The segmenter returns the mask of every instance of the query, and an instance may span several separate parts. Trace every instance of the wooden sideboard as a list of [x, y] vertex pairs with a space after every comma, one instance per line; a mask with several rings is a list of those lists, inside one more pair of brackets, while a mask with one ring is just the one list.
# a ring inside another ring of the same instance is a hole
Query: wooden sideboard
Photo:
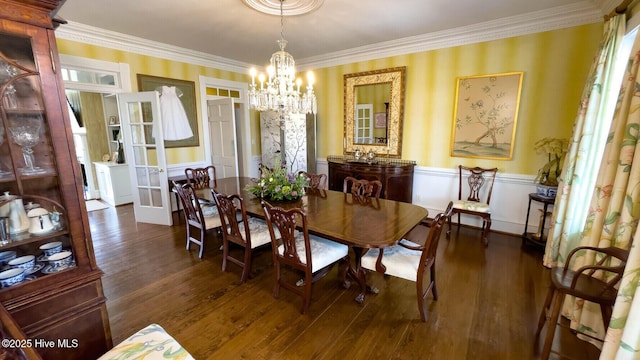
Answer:
[[357, 160], [351, 157], [333, 156], [328, 156], [329, 180], [329, 190], [343, 191], [343, 186], [344, 178], [348, 176], [354, 177], [358, 179], [375, 180], [380, 180], [383, 184], [381, 198], [411, 203], [412, 201], [413, 175], [415, 165], [414, 161], [394, 159], [379, 159], [371, 163], [361, 160]]

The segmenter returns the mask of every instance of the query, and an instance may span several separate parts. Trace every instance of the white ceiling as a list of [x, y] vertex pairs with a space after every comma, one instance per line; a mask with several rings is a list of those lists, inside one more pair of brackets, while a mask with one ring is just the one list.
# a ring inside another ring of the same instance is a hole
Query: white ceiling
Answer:
[[[557, 16], [569, 10], [592, 10], [605, 15], [622, 0], [359, 0], [324, 0], [324, 4], [317, 10], [305, 15], [284, 17], [284, 34], [289, 43], [287, 49], [299, 63], [312, 60], [321, 56], [379, 44], [393, 45], [407, 39], [428, 34], [450, 34], [451, 29], [481, 30], [501, 21], [517, 22], [530, 18], [546, 18], [540, 14]], [[261, 13], [248, 7], [240, 0], [107, 0], [66, 0], [57, 15], [70, 23], [66, 26], [86, 25], [192, 50], [250, 64], [263, 65], [277, 48], [276, 40], [280, 39], [280, 17]]]

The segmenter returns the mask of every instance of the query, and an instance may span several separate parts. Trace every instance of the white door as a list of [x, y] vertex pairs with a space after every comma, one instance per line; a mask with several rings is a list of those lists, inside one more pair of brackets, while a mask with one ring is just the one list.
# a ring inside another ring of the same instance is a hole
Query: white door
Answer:
[[165, 151], [162, 130], [162, 120], [160, 116], [159, 97], [157, 92], [139, 92], [135, 93], [117, 94], [119, 113], [124, 142], [125, 158], [128, 165], [133, 196], [135, 220], [139, 222], [167, 225], [172, 225], [171, 209], [166, 168]]
[[211, 158], [212, 164], [216, 169], [216, 176], [219, 178], [233, 177], [238, 176], [238, 164], [236, 144], [236, 128], [234, 103], [232, 98], [223, 98], [225, 99], [207, 100], [209, 128], [211, 148]]

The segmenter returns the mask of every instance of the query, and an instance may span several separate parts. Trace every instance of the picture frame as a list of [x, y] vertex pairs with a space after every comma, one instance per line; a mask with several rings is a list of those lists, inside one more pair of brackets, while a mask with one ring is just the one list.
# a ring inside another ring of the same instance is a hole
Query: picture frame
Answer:
[[380, 112], [378, 113], [374, 113], [374, 127], [377, 128], [386, 128], [387, 124], [387, 114], [384, 112]]
[[523, 72], [509, 72], [507, 73], [458, 77], [457, 79], [454, 108], [454, 119], [452, 129], [450, 155], [456, 157], [481, 158], [499, 160], [512, 160], [513, 151], [522, 84]]
[[137, 74], [138, 91], [154, 91], [163, 86], [173, 86], [180, 90], [182, 94], [179, 98], [183, 106], [189, 122], [193, 135], [191, 138], [173, 141], [164, 140], [164, 148], [189, 147], [195, 147], [199, 146], [199, 132], [197, 118], [195, 90], [195, 83], [191, 81], [174, 79], [141, 74]]
[[112, 125], [119, 125], [119, 120], [117, 116], [110, 116], [109, 119], [109, 124]]

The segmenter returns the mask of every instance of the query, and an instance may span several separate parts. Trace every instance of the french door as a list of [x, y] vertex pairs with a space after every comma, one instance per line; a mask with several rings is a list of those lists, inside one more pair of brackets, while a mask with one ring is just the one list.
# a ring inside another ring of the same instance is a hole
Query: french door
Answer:
[[136, 221], [141, 222], [165, 225], [172, 225], [170, 196], [168, 188], [168, 176], [166, 170], [166, 162], [158, 93], [152, 90], [151, 92], [124, 93], [117, 94], [119, 112], [124, 143], [125, 158], [128, 165], [134, 201], [134, 214]]

